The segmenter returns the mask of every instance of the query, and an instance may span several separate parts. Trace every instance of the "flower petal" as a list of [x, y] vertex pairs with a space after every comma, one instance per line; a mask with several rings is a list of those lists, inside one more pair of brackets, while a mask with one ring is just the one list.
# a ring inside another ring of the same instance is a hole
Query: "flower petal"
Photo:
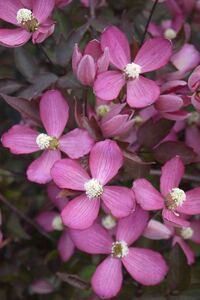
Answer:
[[103, 53], [103, 51], [102, 51], [100, 42], [97, 40], [94, 39], [89, 42], [88, 43], [85, 48], [84, 51], [84, 55], [86, 55], [86, 54], [91, 56], [96, 62]]
[[75, 246], [72, 240], [68, 231], [66, 229], [62, 234], [58, 242], [58, 251], [61, 258], [63, 262], [65, 262], [69, 260], [74, 253], [75, 247]]
[[183, 178], [184, 172], [184, 166], [182, 161], [179, 156], [177, 156], [173, 158], [166, 162], [162, 168], [162, 174], [160, 180], [160, 189], [163, 196], [166, 196], [173, 188], [177, 188], [179, 186], [182, 176]]
[[122, 74], [118, 71], [105, 71], [107, 72], [100, 73], [95, 81], [94, 86], [94, 92], [97, 97], [103, 100], [112, 100], [118, 97], [119, 94], [122, 88], [125, 84], [125, 79], [124, 79]]
[[96, 75], [96, 66], [93, 57], [89, 55], [84, 55], [81, 59], [78, 65], [76, 73], [78, 80], [84, 85], [89, 85], [89, 86], [93, 85], [94, 80]]
[[19, 25], [17, 21], [17, 13], [19, 9], [23, 7], [21, 2], [18, 0], [12, 1], [14, 0], [6, 0], [6, 6], [4, 1], [1, 1], [0, 4], [0, 19], [1, 19], [7, 22], [11, 23], [15, 25]]
[[83, 194], [70, 201], [61, 212], [61, 216], [62, 218], [63, 224], [71, 228], [76, 229], [80, 229], [82, 230], [87, 228], [91, 226], [97, 217], [99, 212], [100, 204], [100, 199], [90, 199], [85, 195]]
[[189, 265], [190, 265], [194, 263], [195, 259], [195, 254], [189, 245], [181, 238], [177, 236], [175, 236], [175, 238], [173, 240], [173, 246], [177, 244], [177, 242], [183, 251], [187, 259], [188, 266]]
[[168, 209], [163, 209], [162, 214], [164, 220], [171, 225], [178, 227], [188, 227], [190, 226], [190, 222], [184, 219], [178, 214], [177, 213], [172, 211]]
[[133, 185], [133, 189], [136, 197], [136, 201], [140, 204], [143, 209], [148, 210], [155, 210], [162, 209], [164, 206], [164, 202], [163, 198], [159, 192], [154, 188], [150, 182], [145, 179], [138, 179], [134, 181]]
[[114, 217], [119, 218], [125, 217], [129, 215], [135, 208], [135, 201], [133, 191], [131, 191], [131, 189], [125, 187], [117, 186], [106, 186], [105, 185], [103, 194], [101, 196], [102, 199], [107, 208], [108, 208]]
[[92, 282], [92, 287], [96, 294], [100, 297], [104, 299], [111, 298], [117, 295], [121, 288], [123, 279], [122, 272], [122, 265], [120, 260], [115, 258], [109, 257], [107, 257], [96, 269], [95, 273], [93, 274], [91, 284]]
[[122, 70], [129, 62], [130, 64], [130, 48], [129, 43], [124, 33], [116, 27], [114, 26], [110, 26], [102, 33], [101, 38], [101, 43], [102, 49], [108, 48], [109, 49], [110, 61], [114, 66]]
[[147, 227], [144, 232], [143, 236], [144, 236], [150, 239], [155, 240], [170, 239], [173, 233], [173, 231], [169, 229], [166, 225], [156, 220], [151, 219], [149, 222]]
[[2, 137], [2, 142], [3, 146], [9, 148], [10, 152], [14, 154], [25, 154], [32, 153], [39, 150], [39, 148], [36, 143], [36, 139], [38, 135], [38, 132], [27, 127], [22, 125], [14, 125], [14, 126], [10, 128], [8, 132], [4, 133]]
[[187, 126], [185, 130], [185, 142], [189, 147], [193, 148], [193, 149], [196, 153], [200, 155], [200, 131], [198, 127], [196, 126]]
[[53, 226], [53, 222], [56, 217], [59, 217], [59, 214], [57, 212], [53, 211], [45, 211], [40, 213], [39, 213], [35, 219], [36, 221], [40, 226], [41, 227], [47, 232], [51, 232], [55, 230], [55, 228]]
[[192, 221], [191, 222], [190, 227], [191, 227], [193, 231], [193, 236], [192, 234], [191, 240], [196, 243], [200, 244], [200, 220], [194, 220]]
[[162, 95], [156, 100], [155, 105], [154, 103], [156, 109], [161, 112], [172, 112], [177, 111], [183, 106], [183, 102], [182, 98], [176, 95], [170, 94], [165, 94], [167, 95]]
[[53, 136], [59, 138], [62, 133], [66, 125], [68, 118], [68, 112], [69, 108], [67, 103], [66, 101], [58, 90], [50, 90], [46, 92], [45, 92], [42, 97], [40, 101], [40, 113], [41, 119], [45, 128], [47, 132], [50, 136]]
[[17, 28], [19, 29], [0, 29], [0, 44], [7, 47], [18, 47], [23, 45], [30, 39], [31, 35], [31, 33], [30, 33], [25, 30], [21, 28]]
[[149, 216], [148, 212], [141, 209], [138, 204], [135, 211], [130, 214], [129, 216], [119, 220], [118, 222], [116, 235], [116, 239], [119, 240], [123, 240], [129, 245], [130, 245], [138, 239], [142, 234], [147, 225], [148, 220]]
[[111, 253], [112, 243], [113, 242], [111, 237], [109, 233], [101, 226], [97, 223], [95, 222], [94, 224], [87, 229], [83, 230], [70, 229], [70, 234], [73, 241], [78, 249], [84, 252], [92, 254], [107, 254]]
[[142, 68], [142, 73], [143, 73], [159, 69], [160, 68], [167, 64], [172, 53], [172, 45], [170, 41], [166, 39], [162, 38], [154, 38], [146, 41], [138, 52], [134, 61], [134, 63], [139, 64]]
[[149, 79], [142, 76], [139, 76], [139, 78], [134, 80], [129, 80], [127, 84], [127, 102], [130, 106], [131, 107], [138, 108], [142, 108], [150, 105], [155, 102], [158, 97], [160, 93], [159, 87], [157, 85], [154, 81]]
[[95, 144], [90, 153], [89, 163], [92, 176], [92, 177], [97, 179], [101, 182], [100, 183], [104, 185], [109, 181], [117, 174], [123, 163], [123, 157], [122, 152], [116, 142], [115, 142], [108, 139], [103, 141], [102, 141]]
[[161, 255], [157, 252], [148, 249], [134, 248], [129, 248], [129, 252], [128, 255], [123, 258], [122, 259], [123, 264], [130, 275], [137, 281], [143, 285], [155, 285], [161, 282], [164, 278], [167, 273], [168, 269], [167, 265], [165, 261]]
[[51, 171], [51, 174], [54, 181], [60, 188], [64, 188], [76, 190], [80, 191], [84, 191], [85, 190], [84, 185], [84, 183], [90, 179], [89, 175], [87, 173], [80, 164], [79, 162], [69, 159], [62, 159], [55, 163]]
[[179, 213], [183, 213], [187, 215], [195, 215], [200, 213], [200, 187], [199, 187], [192, 189], [186, 192], [186, 201], [183, 202], [182, 206], [178, 207], [177, 210]]
[[42, 155], [32, 162], [29, 166], [27, 170], [27, 176], [30, 181], [35, 182], [40, 184], [44, 184], [49, 182], [52, 178], [50, 173], [51, 169], [55, 162], [59, 160], [61, 158], [61, 154], [60, 151], [52, 150], [47, 150], [43, 152]]
[[93, 139], [90, 136], [87, 131], [82, 129], [77, 128], [73, 130], [62, 136], [59, 140], [59, 149], [63, 152], [67, 154], [70, 158], [75, 159], [79, 158], [89, 153], [94, 143]]
[[55, 5], [55, 0], [48, 0], [48, 2], [45, 0], [34, 0], [33, 3], [33, 14], [39, 22], [40, 23], [44, 22], [47, 18], [51, 16], [53, 10]]

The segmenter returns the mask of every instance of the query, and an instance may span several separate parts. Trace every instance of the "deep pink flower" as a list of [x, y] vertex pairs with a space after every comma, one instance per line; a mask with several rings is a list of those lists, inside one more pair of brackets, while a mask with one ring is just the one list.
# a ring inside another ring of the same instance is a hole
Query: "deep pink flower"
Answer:
[[162, 209], [162, 215], [165, 220], [172, 223], [177, 226], [185, 227], [189, 227], [189, 222], [181, 217], [180, 214], [192, 215], [200, 213], [200, 188], [195, 188], [186, 192], [179, 188], [179, 184], [184, 174], [184, 166], [180, 158], [177, 156], [172, 159], [166, 162], [162, 168], [162, 174], [160, 180], [160, 187], [161, 193], [157, 191], [149, 181], [145, 179], [137, 179], [133, 184], [133, 188], [136, 197], [136, 201], [140, 204], [143, 209], [148, 210], [157, 210]]
[[85, 130], [77, 128], [63, 135], [62, 134], [68, 120], [68, 104], [59, 91], [55, 90], [51, 90], [44, 93], [40, 101], [40, 114], [42, 122], [47, 133], [40, 133], [23, 125], [15, 125], [6, 133], [2, 136], [2, 143], [4, 147], [8, 147], [13, 154], [26, 154], [35, 152], [39, 150], [44, 150], [41, 156], [32, 162], [27, 171], [27, 176], [30, 181], [36, 182], [42, 184], [49, 182], [51, 179], [50, 170], [55, 162], [61, 158], [61, 151], [68, 155], [70, 157], [75, 159], [83, 156], [88, 153], [93, 145], [93, 141], [89, 135]]
[[5, 21], [17, 26], [17, 29], [0, 29], [0, 44], [9, 47], [16, 47], [20, 46], [24, 44], [31, 38], [33, 43], [40, 43], [50, 35], [54, 32], [54, 22], [50, 18], [55, 5], [55, 0], [36, 0], [32, 1], [28, 0], [7, 0], [5, 6], [5, 2], [2, 0], [0, 2], [0, 18]]
[[88, 86], [92, 86], [97, 75], [98, 74], [107, 70], [109, 65], [109, 57], [108, 48], [104, 48], [104, 52], [101, 48], [100, 42], [96, 40], [91, 40], [86, 46], [84, 50], [83, 55], [79, 49], [77, 44], [75, 44], [75, 45], [72, 58], [72, 65], [73, 71], [76, 76], [80, 82], [84, 85]]
[[85, 230], [71, 230], [70, 234], [77, 248], [85, 252], [92, 254], [105, 254], [110, 255], [100, 263], [97, 268], [92, 277], [92, 287], [97, 295], [103, 298], [110, 298], [116, 296], [121, 288], [123, 279], [122, 270], [123, 265], [127, 271], [135, 280], [144, 285], [155, 285], [161, 282], [164, 278], [168, 269], [163, 257], [157, 252], [147, 249], [138, 248], [134, 247], [130, 247], [142, 234], [147, 224], [148, 218], [148, 213], [140, 208], [138, 206], [132, 214], [118, 221], [116, 233], [116, 241], [113, 240], [108, 232], [98, 224], [94, 222], [93, 226]]
[[132, 63], [129, 43], [124, 33], [114, 26], [110, 26], [102, 33], [101, 40], [101, 45], [102, 49], [109, 48], [110, 63], [119, 70], [108, 71], [98, 75], [94, 85], [94, 91], [97, 97], [103, 100], [112, 100], [117, 98], [123, 86], [127, 83], [127, 102], [132, 107], [139, 108], [147, 106], [153, 103], [158, 97], [160, 92], [158, 87], [155, 82], [141, 75], [142, 74], [159, 69], [167, 63], [171, 55], [172, 49], [171, 43], [167, 40], [162, 38], [158, 38], [147, 40], [138, 52], [133, 62]]
[[100, 207], [100, 199], [102, 199], [104, 204], [115, 217], [120, 218], [129, 215], [134, 208], [135, 204], [134, 195], [130, 188], [119, 186], [107, 186], [107, 183], [117, 174], [123, 163], [123, 158], [122, 153], [116, 142], [109, 140], [103, 141], [95, 144], [90, 153], [89, 162], [91, 177], [85, 170], [78, 161], [67, 159], [60, 160], [55, 163], [51, 171], [51, 174], [54, 181], [60, 188], [69, 189], [86, 192], [68, 203], [61, 213], [62, 218], [65, 225], [71, 228], [80, 229], [85, 229], [92, 225], [92, 224], [98, 215]]

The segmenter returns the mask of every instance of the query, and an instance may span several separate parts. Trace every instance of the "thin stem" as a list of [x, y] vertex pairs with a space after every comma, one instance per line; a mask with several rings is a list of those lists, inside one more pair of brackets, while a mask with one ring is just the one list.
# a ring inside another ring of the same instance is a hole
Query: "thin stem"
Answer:
[[[196, 183], [200, 183], [200, 177], [189, 175], [185, 174], [182, 179], [186, 181], [192, 181]], [[150, 175], [161, 176], [161, 171], [159, 170], [151, 170], [150, 173]]]
[[0, 195], [0, 201], [11, 210], [18, 216], [27, 223], [34, 228], [41, 234], [49, 240], [52, 240], [50, 241], [54, 242], [54, 239], [48, 234], [38, 225], [27, 216], [23, 213], [17, 208], [12, 204], [1, 194]]
[[95, 7], [94, 0], [89, 0], [90, 13], [91, 19], [95, 19], [96, 18]]
[[146, 24], [144, 34], [143, 34], [141, 42], [140, 47], [143, 45], [147, 32], [148, 28], [152, 18], [154, 12], [158, 2], [158, 0], [155, 0], [155, 1], [150, 12], [150, 14]]

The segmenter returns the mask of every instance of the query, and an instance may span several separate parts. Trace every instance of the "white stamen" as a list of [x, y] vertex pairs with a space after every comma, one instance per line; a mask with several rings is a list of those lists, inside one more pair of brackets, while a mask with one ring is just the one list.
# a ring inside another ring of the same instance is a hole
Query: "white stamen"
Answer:
[[137, 64], [133, 63], [128, 63], [130, 64], [127, 64], [124, 70], [125, 73], [127, 77], [131, 79], [135, 79], [138, 78], [141, 72], [141, 66]]
[[46, 134], [42, 133], [38, 135], [36, 139], [36, 142], [39, 147], [41, 150], [48, 149], [50, 145], [51, 140], [52, 142], [52, 137], [51, 137]]
[[17, 16], [16, 17], [17, 21], [19, 24], [29, 21], [31, 21], [33, 17], [32, 11], [28, 9], [24, 8], [22, 8], [23, 9], [19, 9], [17, 12]]
[[174, 201], [175, 207], [179, 207], [182, 206], [182, 205], [186, 199], [186, 195], [184, 191], [181, 189], [177, 188], [173, 188], [170, 193], [170, 195], [173, 201]]
[[171, 28], [169, 28], [165, 30], [164, 35], [165, 38], [171, 40], [176, 38], [177, 34], [175, 30]]
[[117, 241], [112, 243], [111, 255], [114, 257], [121, 258], [122, 258], [127, 255], [129, 251], [128, 246], [126, 242], [122, 240], [123, 241]]
[[97, 179], [93, 178], [92, 179], [88, 181], [84, 184], [84, 189], [85, 187], [86, 194], [90, 199], [97, 198], [101, 196], [103, 192], [103, 187], [99, 182]]
[[180, 233], [183, 239], [189, 239], [193, 236], [193, 232], [194, 233], [192, 228], [190, 227], [185, 227], [187, 228], [182, 228]]
[[98, 116], [103, 117], [110, 111], [110, 106], [108, 105], [100, 105], [96, 108], [96, 112]]
[[53, 221], [52, 226], [55, 230], [62, 231], [63, 230], [63, 226], [62, 221], [60, 216], [56, 216], [58, 217], [55, 217]]
[[190, 116], [189, 116], [187, 120], [189, 125], [192, 125], [198, 123], [200, 120], [200, 114], [197, 112], [192, 112]]
[[113, 229], [116, 225], [116, 219], [111, 215], [107, 215], [102, 218], [102, 223], [103, 227], [109, 230]]

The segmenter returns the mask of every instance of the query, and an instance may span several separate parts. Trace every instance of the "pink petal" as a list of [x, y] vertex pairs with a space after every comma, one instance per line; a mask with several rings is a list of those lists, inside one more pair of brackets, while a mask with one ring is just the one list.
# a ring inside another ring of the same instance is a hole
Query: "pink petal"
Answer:
[[119, 94], [122, 88], [125, 84], [125, 79], [124, 79], [122, 74], [118, 71], [108, 71], [106, 72], [100, 73], [97, 77], [97, 78], [94, 84], [94, 92], [97, 97], [103, 100], [112, 100], [118, 97]]
[[73, 241], [78, 249], [84, 252], [92, 254], [107, 254], [111, 253], [112, 243], [113, 242], [111, 237], [107, 230], [106, 230], [101, 226], [97, 223], [94, 223], [92, 226], [87, 229], [83, 230], [70, 229], [70, 234]]
[[198, 187], [193, 189], [192, 189], [187, 192], [186, 193], [186, 201], [181, 205], [183, 206], [178, 207], [177, 210], [178, 212], [183, 213], [187, 215], [195, 215], [200, 213], [200, 187]]
[[147, 225], [149, 215], [147, 211], [145, 211], [138, 206], [137, 206], [135, 211], [130, 214], [129, 216], [119, 220], [118, 222], [117, 229], [116, 238], [119, 242], [119, 240], [123, 240], [129, 245], [130, 245], [138, 239], [142, 234]]
[[79, 162], [69, 159], [62, 159], [55, 163], [51, 171], [51, 174], [54, 181], [60, 188], [64, 188], [76, 190], [80, 191], [84, 191], [85, 190], [84, 185], [84, 183], [90, 179], [89, 175], [87, 173], [80, 164]]
[[200, 66], [196, 67], [195, 69], [190, 76], [188, 80], [188, 86], [190, 89], [190, 90], [194, 92], [198, 87], [200, 83]]
[[117, 295], [121, 288], [123, 279], [122, 272], [122, 265], [120, 260], [115, 258], [109, 257], [107, 257], [96, 269], [95, 273], [93, 274], [91, 284], [92, 282], [92, 287], [95, 293], [100, 297], [104, 299], [111, 298]]
[[100, 204], [100, 200], [98, 199], [90, 199], [85, 195], [80, 195], [74, 199], [69, 202], [62, 211], [61, 214], [63, 224], [71, 228], [76, 229], [80, 229], [82, 230], [87, 228], [91, 226], [97, 217], [99, 212]]
[[45, 92], [42, 97], [40, 101], [40, 115], [44, 126], [47, 132], [50, 136], [53, 136], [59, 138], [62, 133], [66, 125], [68, 118], [68, 112], [69, 108], [67, 102], [58, 90], [50, 90], [46, 92]]
[[161, 282], [164, 278], [167, 273], [168, 269], [167, 265], [165, 261], [161, 255], [157, 252], [148, 249], [134, 248], [129, 248], [129, 252], [128, 255], [123, 258], [122, 259], [123, 264], [130, 275], [137, 281], [143, 285], [155, 285]]
[[147, 227], [144, 232], [143, 236], [150, 239], [155, 240], [169, 239], [172, 237], [173, 231], [172, 231], [164, 224], [156, 220], [152, 220], [154, 219], [150, 220]]
[[77, 44], [75, 44], [72, 56], [72, 67], [74, 74], [77, 74], [77, 71], [78, 65], [82, 57], [82, 55]]
[[184, 166], [182, 160], [180, 159], [181, 158], [177, 156], [173, 158], [166, 162], [162, 168], [162, 174], [160, 180], [160, 189], [163, 196], [166, 196], [173, 188], [177, 188], [179, 185], [182, 178], [184, 174]]
[[191, 240], [196, 243], [200, 244], [200, 220], [194, 220], [192, 221], [191, 222], [190, 227], [191, 227], [193, 231], [193, 236], [192, 234]]
[[155, 102], [158, 97], [160, 93], [159, 87], [157, 85], [154, 81], [149, 79], [142, 76], [139, 76], [139, 78], [134, 80], [129, 80], [127, 83], [127, 102], [130, 106], [131, 107], [138, 108], [142, 108], [150, 105]]
[[190, 226], [190, 222], [182, 218], [181, 217], [177, 212], [174, 212], [168, 209], [163, 209], [162, 214], [163, 217], [165, 221], [166, 221], [171, 225], [178, 227], [188, 227]]
[[123, 163], [123, 157], [121, 149], [119, 147], [116, 142], [107, 139], [107, 140], [102, 141], [95, 144], [90, 153], [89, 163], [90, 167], [90, 170], [93, 178], [95, 178], [99, 180], [101, 184], [105, 185], [108, 182], [117, 174]]
[[[116, 136], [127, 133], [127, 131], [131, 129], [134, 123], [134, 122], [133, 118], [132, 120], [129, 119], [129, 115], [125, 114], [121, 115], [118, 115], [109, 120], [105, 122], [101, 122], [101, 129], [105, 137], [109, 137]], [[120, 128], [119, 126], [120, 123]]]
[[0, 44], [7, 47], [18, 47], [23, 45], [30, 39], [31, 35], [31, 33], [21, 28], [17, 28], [19, 29], [0, 29]]
[[60, 151], [52, 150], [47, 150], [43, 152], [42, 155], [32, 162], [29, 166], [27, 172], [27, 176], [29, 180], [40, 184], [44, 184], [49, 182], [52, 178], [50, 173], [51, 169], [55, 162], [61, 158], [61, 154]]
[[49, 185], [48, 183], [47, 191], [48, 197], [55, 206], [56, 208], [57, 206], [58, 210], [62, 210], [68, 202], [69, 201], [67, 197], [60, 197], [59, 194], [61, 190], [52, 182]]
[[58, 242], [58, 251], [61, 258], [63, 262], [65, 262], [69, 260], [74, 253], [75, 247], [73, 242], [70, 236], [68, 231], [66, 229], [62, 234]]
[[32, 44], [41, 43], [46, 39], [52, 34], [53, 34], [55, 27], [55, 23], [52, 21], [46, 21], [46, 22], [39, 26], [39, 28], [33, 33], [32, 38]]
[[44, 211], [46, 212], [41, 212], [35, 219], [36, 221], [45, 231], [50, 232], [55, 230], [53, 226], [53, 222], [55, 218], [59, 216], [60, 215], [56, 212], [52, 211]]
[[99, 41], [94, 39], [95, 40], [91, 40], [86, 46], [84, 51], [84, 55], [86, 54], [92, 57], [93, 57], [93, 58], [96, 62], [102, 54], [103, 52], [101, 48], [101, 45]]
[[101, 197], [103, 201], [106, 206], [110, 211], [114, 217], [119, 218], [125, 217], [129, 215], [135, 208], [135, 201], [133, 191], [131, 191], [131, 189], [125, 187], [115, 186], [104, 186], [104, 191]]
[[75, 159], [79, 158], [89, 153], [94, 143], [93, 139], [90, 136], [87, 131], [82, 129], [77, 128], [73, 130], [62, 136], [59, 140], [59, 149], [63, 152], [67, 154], [70, 158]]
[[186, 111], [180, 110], [178, 111], [170, 112], [166, 113], [168, 112], [161, 112], [163, 117], [170, 120], [179, 121], [187, 119], [190, 115], [190, 113]]
[[170, 41], [166, 39], [162, 38], [155, 38], [147, 40], [138, 52], [134, 61], [134, 63], [139, 64], [142, 68], [142, 73], [143, 73], [159, 69], [160, 68], [167, 64], [172, 53], [172, 45]]
[[103, 53], [101, 57], [97, 60], [97, 72], [99, 73], [107, 71], [107, 70], [109, 66], [110, 60], [109, 53], [109, 49], [107, 48], [105, 48]]
[[176, 235], [173, 241], [173, 245], [175, 245], [177, 242], [183, 251], [187, 259], [188, 266], [189, 265], [190, 265], [194, 263], [195, 259], [195, 254], [189, 245], [181, 238], [177, 236]]
[[129, 43], [124, 33], [116, 27], [114, 26], [110, 26], [102, 33], [101, 38], [101, 43], [102, 49], [108, 48], [109, 49], [110, 61], [113, 65], [122, 70], [129, 62], [130, 64], [130, 48]]
[[48, 0], [48, 2], [45, 0], [34, 0], [33, 3], [33, 14], [39, 22], [40, 23], [44, 22], [49, 16], [51, 16], [53, 10], [55, 5], [55, 0]]
[[171, 94], [167, 94], [165, 95], [161, 95], [154, 104], [156, 109], [161, 112], [173, 112], [178, 110], [183, 106], [183, 102], [182, 98], [176, 95]]
[[7, 147], [14, 154], [25, 154], [32, 153], [39, 150], [39, 148], [37, 144], [36, 143], [36, 139], [38, 135], [38, 132], [27, 127], [22, 125], [14, 125], [14, 126], [10, 128], [8, 132], [4, 133], [1, 140], [4, 147]]
[[185, 130], [185, 143], [190, 147], [194, 149], [194, 151], [200, 155], [200, 131], [198, 127], [194, 126], [187, 126]]
[[6, 6], [4, 1], [1, 1], [0, 4], [0, 19], [1, 19], [7, 22], [11, 23], [15, 25], [19, 25], [17, 21], [17, 13], [19, 9], [23, 7], [21, 2], [18, 0], [6, 0]]
[[84, 55], [80, 61], [78, 65], [76, 74], [79, 81], [84, 85], [89, 85], [89, 86], [93, 85], [94, 80], [96, 75], [96, 66], [93, 57], [89, 55]]
[[164, 201], [163, 198], [159, 192], [154, 188], [150, 182], [145, 179], [138, 179], [134, 181], [133, 185], [133, 189], [136, 197], [136, 201], [140, 204], [143, 209], [148, 210], [155, 210], [162, 209], [164, 205]]

